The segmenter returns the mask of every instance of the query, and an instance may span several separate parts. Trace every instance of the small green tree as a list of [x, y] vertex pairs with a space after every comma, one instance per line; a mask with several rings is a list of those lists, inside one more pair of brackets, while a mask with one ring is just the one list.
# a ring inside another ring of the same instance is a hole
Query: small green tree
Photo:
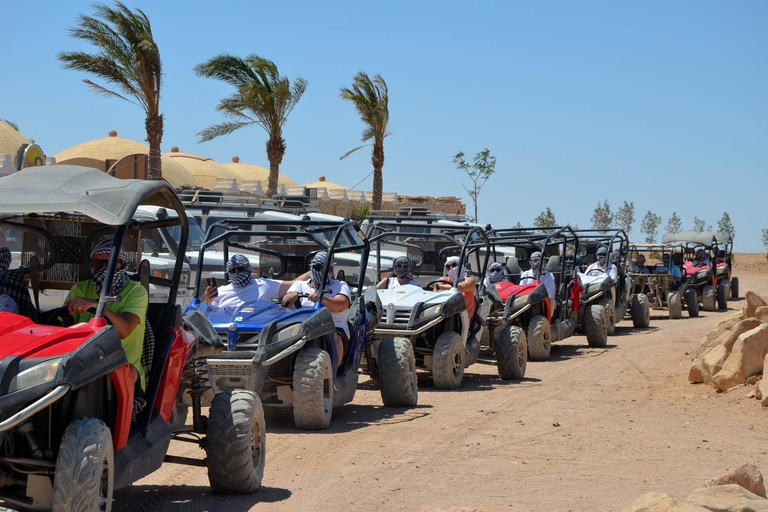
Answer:
[[520, 229], [524, 227], [519, 221], [513, 226], [513, 229]]
[[491, 155], [489, 149], [485, 149], [477, 153], [470, 165], [464, 158], [465, 154], [462, 152], [457, 153], [453, 158], [453, 162], [457, 169], [464, 171], [469, 177], [472, 183], [471, 188], [467, 188], [463, 183], [462, 185], [469, 195], [472, 200], [474, 208], [474, 216], [473, 221], [477, 223], [478, 215], [478, 199], [482, 188], [495, 171], [496, 157]]
[[666, 233], [679, 233], [682, 229], [682, 223], [681, 219], [676, 212], [672, 212], [674, 213], [669, 217], [665, 230]]
[[545, 207], [547, 208], [539, 214], [533, 221], [534, 227], [541, 228], [547, 228], [557, 226], [557, 222], [554, 214], [549, 207]]
[[767, 250], [768, 250], [768, 229], [762, 229], [762, 241]]
[[658, 228], [662, 221], [662, 218], [658, 215], [648, 210], [641, 222], [641, 233], [646, 234], [645, 243], [654, 243], [655, 241]]
[[732, 239], [735, 238], [735, 229], [728, 213], [724, 212], [722, 217], [718, 222], [718, 232], [728, 233]]
[[694, 217], [693, 224], [693, 231], [699, 232], [703, 232], [707, 229], [706, 223], [704, 220], [697, 217]]
[[635, 209], [634, 202], [630, 202], [624, 201], [622, 206], [619, 208], [614, 216], [614, 223], [624, 230], [628, 235], [631, 233], [635, 218]]
[[610, 228], [613, 222], [613, 215], [608, 200], [605, 200], [601, 205], [599, 201], [594, 211], [591, 220], [593, 229], [606, 229]]

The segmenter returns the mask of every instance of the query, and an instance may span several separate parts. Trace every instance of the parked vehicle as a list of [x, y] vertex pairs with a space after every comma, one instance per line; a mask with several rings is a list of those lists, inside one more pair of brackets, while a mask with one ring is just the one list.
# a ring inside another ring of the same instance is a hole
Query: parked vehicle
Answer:
[[[388, 373], [381, 370], [383, 352], [396, 345], [407, 358], [410, 366], [410, 346], [414, 351], [415, 367], [430, 371], [435, 387], [452, 389], [461, 386], [465, 368], [477, 361], [484, 327], [482, 320], [491, 304], [484, 300], [484, 278], [490, 256], [490, 247], [485, 231], [476, 227], [456, 227], [452, 230], [431, 231], [431, 224], [410, 223], [404, 224], [388, 221], [374, 221], [368, 225], [367, 233], [374, 253], [378, 275], [384, 277], [386, 270], [392, 270], [391, 262], [386, 266], [379, 255], [387, 250], [406, 255], [415, 263], [414, 276], [424, 288], [408, 285], [393, 289], [376, 290], [383, 308], [381, 324], [374, 330], [374, 339], [366, 348], [366, 366], [371, 375], [381, 383], [383, 389], [391, 384]], [[449, 256], [459, 256], [458, 268], [477, 279], [476, 289], [465, 297], [456, 287], [456, 282], [450, 290], [433, 291], [433, 286], [443, 274], [445, 262]], [[478, 314], [469, 315], [467, 302]], [[471, 268], [466, 268], [466, 263], [471, 263]]]
[[[327, 251], [329, 260], [357, 261], [358, 267], [348, 274], [340, 268], [337, 278], [348, 283], [352, 295], [349, 319], [349, 336], [342, 357], [334, 342], [336, 331], [331, 313], [319, 300], [314, 307], [287, 308], [272, 301], [248, 301], [236, 307], [223, 307], [208, 313], [213, 326], [226, 343], [229, 352], [256, 351], [256, 379], [255, 388], [266, 407], [292, 407], [296, 426], [307, 429], [323, 429], [329, 427], [333, 409], [351, 401], [357, 389], [359, 364], [368, 335], [379, 322], [381, 308], [374, 290], [363, 291], [369, 248], [367, 240], [354, 221], [285, 221], [261, 220], [257, 230], [250, 219], [234, 219], [210, 225], [198, 259], [203, 260], [208, 249], [221, 244], [226, 261], [232, 251], [250, 251], [257, 254], [260, 262], [259, 275], [275, 279], [294, 279], [306, 271], [313, 256], [320, 251]], [[319, 294], [325, 294], [331, 275], [325, 267]], [[188, 309], [206, 311], [206, 307], [196, 298]], [[197, 296], [204, 285], [199, 276], [196, 283]]]
[[[670, 319], [680, 319], [684, 308], [688, 311], [689, 317], [697, 317], [699, 313], [699, 303], [694, 289], [689, 289], [688, 284], [690, 277], [684, 273], [682, 265], [682, 246], [673, 244], [630, 244], [629, 261], [636, 261], [637, 254], [641, 253], [648, 258], [646, 266], [647, 273], [630, 270], [628, 274], [632, 280], [632, 285], [635, 295], [644, 294], [650, 309], [667, 311]], [[676, 284], [672, 281], [670, 266], [663, 263], [664, 256], [669, 256], [669, 261], [679, 267], [681, 271], [681, 281]]]
[[[90, 168], [54, 165], [25, 170], [0, 178], [0, 226], [17, 230], [22, 236], [22, 262], [39, 260], [39, 280], [48, 287], [64, 289], [89, 276], [91, 248], [104, 238], [111, 238], [126, 251], [129, 276], [148, 288], [150, 283], [167, 289], [167, 302], [148, 304], [142, 361], [147, 377], [144, 409], [135, 406], [134, 387], [126, 354], [116, 329], [105, 320], [106, 305], [120, 298], [101, 294], [92, 320], [74, 326], [66, 306], [43, 312], [39, 321], [9, 313], [0, 313], [0, 503], [31, 509], [76, 511], [111, 510], [113, 492], [157, 470], [165, 461], [207, 467], [210, 484], [216, 492], [241, 493], [257, 491], [263, 475], [266, 448], [263, 413], [258, 396], [235, 385], [251, 377], [252, 357], [222, 363], [220, 341], [203, 317], [182, 318], [176, 297], [184, 266], [183, 257], [178, 254], [171, 276], [154, 276], [147, 260], [141, 260], [141, 233], [169, 221], [142, 221], [134, 216], [137, 204], [150, 204], [176, 211], [180, 241], [186, 243], [188, 228], [182, 206], [174, 190], [164, 181], [120, 180]], [[196, 443], [206, 450], [206, 460], [168, 456], [168, 446], [173, 438]], [[193, 405], [193, 425], [187, 428], [177, 414], [186, 381]], [[206, 419], [202, 415], [199, 395], [210, 386], [217, 390]], [[116, 248], [108, 260], [104, 290], [108, 290], [119, 258]], [[6, 292], [32, 303], [23, 280], [8, 283], [21, 289]]]

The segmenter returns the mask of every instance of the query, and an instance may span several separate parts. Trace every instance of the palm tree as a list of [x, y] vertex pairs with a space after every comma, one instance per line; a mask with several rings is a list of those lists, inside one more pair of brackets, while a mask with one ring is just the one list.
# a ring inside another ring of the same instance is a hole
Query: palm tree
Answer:
[[286, 150], [286, 146], [282, 131], [289, 115], [307, 88], [307, 81], [302, 78], [296, 78], [292, 83], [287, 77], [281, 76], [274, 62], [252, 54], [242, 58], [227, 54], [220, 54], [195, 67], [195, 71], [199, 76], [217, 79], [234, 86], [238, 92], [221, 100], [216, 109], [232, 120], [212, 126], [200, 132], [201, 142], [208, 141], [220, 136], [229, 134], [240, 128], [253, 125], [261, 126], [268, 134], [266, 148], [270, 169], [266, 194], [269, 198], [277, 193], [279, 168]]
[[372, 80], [365, 72], [358, 72], [354, 78], [352, 88], [341, 88], [340, 98], [351, 101], [360, 115], [363, 122], [367, 125], [363, 132], [362, 142], [372, 142], [352, 149], [340, 158], [343, 159], [361, 148], [372, 145], [373, 183], [372, 209], [377, 210], [381, 208], [383, 187], [382, 170], [385, 158], [383, 142], [385, 138], [392, 134], [388, 131], [389, 112], [388, 107], [388, 91], [386, 83], [378, 73]]
[[150, 21], [144, 12], [138, 9], [133, 11], [117, 0], [114, 8], [99, 4], [94, 4], [95, 16], [80, 15], [76, 27], [69, 30], [71, 36], [91, 43], [99, 53], [75, 52], [62, 52], [57, 56], [65, 68], [88, 72], [116, 87], [115, 91], [85, 79], [86, 84], [102, 94], [119, 98], [141, 107], [145, 113], [145, 125], [149, 147], [149, 179], [162, 179], [160, 148], [163, 135], [163, 116], [159, 110], [162, 70], [159, 48], [153, 38]]

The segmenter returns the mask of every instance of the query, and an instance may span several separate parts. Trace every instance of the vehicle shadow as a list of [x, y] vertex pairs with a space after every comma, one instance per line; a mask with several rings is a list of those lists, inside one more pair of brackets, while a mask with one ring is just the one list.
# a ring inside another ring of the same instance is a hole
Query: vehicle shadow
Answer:
[[254, 494], [227, 495], [214, 493], [209, 486], [200, 486], [180, 485], [176, 486], [132, 485], [114, 492], [114, 504], [112, 510], [116, 512], [140, 512], [166, 510], [180, 511], [225, 510], [232, 512], [246, 512], [261, 503], [277, 503], [288, 499], [292, 493], [287, 489], [263, 486]]
[[[469, 392], [493, 389], [501, 387], [521, 386], [526, 387], [539, 383], [542, 379], [526, 377], [519, 380], [502, 380], [497, 374], [486, 374], [474, 373], [466, 368], [461, 386], [455, 389], [441, 389], [435, 387], [431, 377], [427, 372], [418, 372], [419, 392], [445, 392], [454, 393]], [[474, 364], [491, 364], [495, 365], [495, 362], [479, 361]]]
[[278, 409], [266, 410], [267, 433], [272, 434], [333, 434], [350, 432], [362, 428], [405, 423], [419, 420], [430, 415], [432, 406], [419, 404], [414, 407], [387, 407], [376, 404], [357, 404], [353, 403], [334, 408], [330, 426], [324, 430], [299, 430], [295, 425], [292, 412], [287, 409]]
[[613, 334], [608, 337], [619, 337], [637, 334], [653, 333], [659, 329], [658, 327], [652, 325], [648, 327], [644, 328], [636, 328], [630, 325], [617, 325]]
[[[583, 345], [565, 344], [553, 344], [551, 352], [548, 361], [552, 362], [563, 361], [576, 358], [596, 357], [609, 350], [616, 348], [617, 345], [608, 343], [605, 347], [599, 348], [592, 348], [587, 344]], [[609, 335], [609, 343], [611, 337]]]

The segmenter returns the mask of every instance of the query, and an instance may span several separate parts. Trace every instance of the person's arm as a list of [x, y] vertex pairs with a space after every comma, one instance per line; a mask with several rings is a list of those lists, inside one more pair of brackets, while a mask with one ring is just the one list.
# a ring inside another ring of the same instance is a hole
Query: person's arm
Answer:
[[286, 306], [291, 303], [295, 303], [298, 299], [298, 296], [300, 288], [300, 280], [295, 280], [290, 286], [286, 292], [282, 297], [282, 305]]
[[465, 279], [457, 284], [457, 289], [462, 292], [474, 291], [477, 284], [476, 278], [470, 276]]
[[[125, 312], [118, 314], [113, 312], [105, 308], [105, 316], [112, 324], [115, 328], [120, 339], [127, 338], [140, 322], [140, 318], [136, 314], [129, 312]], [[98, 300], [76, 297], [66, 303], [70, 314], [77, 313], [82, 313], [98, 306]]]
[[449, 290], [452, 288], [452, 284], [450, 280], [446, 277], [442, 277], [435, 283], [433, 287], [433, 291], [440, 291]]
[[385, 277], [377, 284], [376, 288], [379, 289], [387, 289], [388, 283], [389, 278]]
[[[331, 297], [327, 296], [328, 295], [323, 296], [322, 301], [323, 305], [329, 309], [333, 313], [338, 313], [344, 311], [350, 307], [350, 301], [348, 297], [340, 293]], [[316, 293], [309, 297], [314, 303], [313, 296], [316, 300]]]
[[308, 280], [310, 276], [310, 272], [308, 271], [303, 274], [299, 276], [295, 279], [290, 281], [282, 280], [279, 291], [279, 297], [284, 297], [288, 292], [293, 285], [295, 283], [299, 281], [304, 281]]

